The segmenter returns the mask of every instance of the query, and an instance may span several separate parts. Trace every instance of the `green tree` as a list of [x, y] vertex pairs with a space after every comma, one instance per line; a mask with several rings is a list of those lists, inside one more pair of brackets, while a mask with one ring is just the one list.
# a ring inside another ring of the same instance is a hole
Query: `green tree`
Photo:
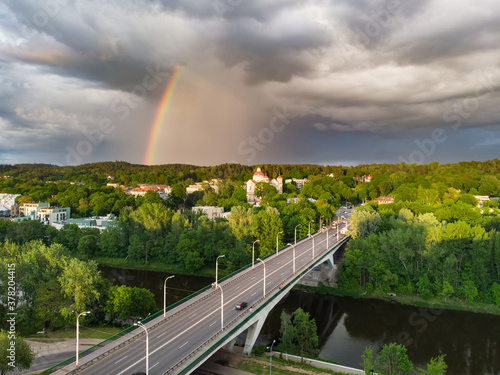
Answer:
[[294, 327], [291, 323], [292, 316], [283, 310], [280, 316], [280, 336], [279, 343], [277, 349], [282, 352], [287, 353], [291, 353], [294, 349], [293, 340], [295, 333]]
[[365, 375], [372, 375], [376, 365], [376, 361], [374, 360], [373, 353], [373, 349], [371, 346], [366, 348], [361, 358], [362, 358], [362, 363], [360, 364], [363, 368]]
[[445, 302], [454, 294], [454, 290], [452, 286], [448, 281], [444, 281], [443, 283], [442, 290], [441, 294]]
[[[29, 369], [35, 358], [36, 354], [31, 348], [20, 336], [2, 330], [0, 333], [0, 375], [4, 375], [8, 372], [12, 371], [16, 368], [19, 370]], [[11, 351], [16, 354], [11, 357]]]
[[373, 233], [377, 231], [379, 226], [381, 222], [381, 215], [369, 206], [363, 206], [363, 208], [356, 208], [351, 214], [349, 222], [350, 226], [349, 233], [353, 238], [360, 237], [366, 237]]
[[406, 347], [393, 343], [383, 346], [382, 350], [378, 354], [376, 370], [378, 374], [383, 375], [408, 375], [413, 368], [413, 364], [409, 360], [406, 351]]
[[491, 288], [491, 292], [493, 297], [494, 302], [498, 308], [499, 306], [500, 308], [500, 284], [494, 282]]
[[444, 360], [445, 355], [443, 355], [436, 358], [432, 358], [428, 364], [427, 365], [427, 369], [418, 369], [418, 374], [423, 375], [444, 375], [446, 374], [447, 366]]
[[69, 261], [58, 279], [61, 285], [61, 289], [64, 295], [69, 298], [71, 302], [70, 306], [62, 309], [63, 315], [68, 316], [81, 312], [86, 311], [92, 302], [96, 301], [100, 297], [99, 287], [102, 278], [98, 269], [96, 261], [91, 261], [85, 262], [74, 258]]
[[318, 340], [317, 329], [315, 320], [310, 318], [310, 314], [304, 311], [299, 307], [293, 314], [294, 338], [294, 342], [301, 356], [301, 360], [302, 362], [305, 354], [313, 357], [316, 357], [318, 353]]
[[156, 305], [153, 293], [147, 289], [135, 287], [130, 287], [122, 285], [123, 286], [115, 286], [111, 287], [108, 301], [105, 308], [105, 311], [118, 316], [123, 320], [127, 320], [131, 318], [136, 318], [145, 317], [156, 310]]

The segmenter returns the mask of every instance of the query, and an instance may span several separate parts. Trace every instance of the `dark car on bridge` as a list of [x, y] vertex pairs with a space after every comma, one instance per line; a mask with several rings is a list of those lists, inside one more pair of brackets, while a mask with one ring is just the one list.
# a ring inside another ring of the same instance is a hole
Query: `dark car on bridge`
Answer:
[[240, 302], [238, 303], [237, 303], [235, 307], [237, 310], [241, 310], [247, 307], [247, 302]]

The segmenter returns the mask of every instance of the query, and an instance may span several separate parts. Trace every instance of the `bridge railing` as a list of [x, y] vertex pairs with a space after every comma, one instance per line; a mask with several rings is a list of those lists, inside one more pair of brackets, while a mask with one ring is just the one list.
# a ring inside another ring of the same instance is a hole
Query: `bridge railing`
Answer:
[[[67, 373], [72, 374], [88, 366], [109, 354], [125, 346], [139, 338], [146, 333], [141, 329], [133, 334], [139, 327], [131, 326], [99, 343], [79, 353], [79, 359], [81, 363], [79, 368]], [[165, 319], [160, 319], [155, 323], [147, 326], [149, 331], [165, 323], [194, 305], [200, 303], [217, 292], [211, 285], [207, 285], [199, 290], [172, 304], [167, 307], [165, 311], [170, 312]], [[222, 278], [218, 282], [228, 285], [244, 277], [251, 269], [251, 263]], [[71, 364], [74, 360], [76, 356], [72, 356], [67, 359], [43, 371], [42, 374], [50, 374], [62, 368]], [[152, 321], [163, 315], [163, 309], [140, 321], [144, 324]], [[99, 351], [113, 342], [117, 345], [110, 346], [108, 350], [100, 352]], [[173, 310], [192, 299], [192, 303], [187, 304], [181, 308], [176, 310], [172, 313]], [[277, 255], [274, 252], [262, 258], [264, 260]], [[308, 235], [297, 240], [297, 244], [307, 239]], [[285, 251], [289, 249], [289, 246], [285, 246], [278, 251]], [[208, 291], [210, 291], [199, 299], [193, 299]], [[90, 361], [85, 361], [90, 355], [95, 355]], [[319, 231], [311, 234], [316, 235]]]
[[[166, 371], [163, 375], [167, 375], [175, 373], [181, 374], [186, 372], [191, 369], [209, 355], [210, 355], [220, 347], [223, 341], [227, 340], [227, 337], [232, 335], [249, 321], [252, 317], [263, 309], [282, 293], [288, 292], [288, 288], [296, 283], [301, 277], [312, 269], [320, 260], [322, 256], [331, 249], [325, 249], [319, 254], [317, 260], [305, 266], [294, 275], [288, 278], [283, 288], [279, 285], [270, 290], [267, 297], [262, 297], [253, 305], [258, 307], [250, 314], [249, 310], [245, 310], [229, 323], [225, 325], [223, 330], [218, 332], [204, 342], [190, 354]], [[188, 365], [181, 370], [181, 372], [176, 372], [188, 361], [202, 350], [206, 350]], [[341, 247], [350, 237], [346, 237], [331, 247]], [[208, 349], [206, 346], [217, 339]], [[232, 329], [227, 333], [228, 327]], [[244, 320], [237, 324], [242, 318]], [[264, 301], [263, 305], [258, 305]], [[245, 316], [249, 314], [251, 316]]]

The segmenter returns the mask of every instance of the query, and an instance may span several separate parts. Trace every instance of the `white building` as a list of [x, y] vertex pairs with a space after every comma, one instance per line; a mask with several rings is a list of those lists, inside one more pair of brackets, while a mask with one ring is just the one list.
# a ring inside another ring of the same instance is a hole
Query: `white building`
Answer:
[[218, 218], [223, 217], [224, 212], [224, 208], [222, 207], [210, 206], [196, 206], [192, 208], [193, 213], [194, 212], [201, 212], [205, 215], [206, 215], [208, 219], [213, 220], [217, 219]]
[[112, 224], [115, 218], [114, 214], [109, 214], [106, 216], [100, 216], [84, 218], [74, 219], [69, 219], [64, 222], [60, 222], [51, 224], [53, 226], [57, 229], [61, 229], [65, 224], [76, 224], [80, 228], [95, 228], [101, 231], [107, 228], [111, 224]]
[[293, 179], [286, 179], [285, 182], [286, 184], [295, 183], [296, 187], [300, 190], [302, 190], [303, 186], [308, 182], [307, 178], [301, 179], [291, 178]]
[[263, 173], [262, 172], [259, 166], [254, 174], [252, 179], [248, 180], [246, 184], [247, 196], [247, 201], [250, 203], [254, 203], [259, 199], [255, 195], [255, 188], [258, 183], [262, 182], [267, 183], [275, 187], [280, 195], [283, 191], [283, 180], [280, 174], [276, 179], [270, 180], [268, 176]]
[[149, 191], [153, 191], [157, 193], [162, 199], [167, 199], [169, 196], [170, 188], [169, 186], [161, 185], [152, 185], [140, 184], [138, 188], [134, 188], [129, 191], [127, 194], [132, 195], [136, 198], [139, 196], [145, 196], [145, 194]]
[[19, 210], [22, 217], [33, 220], [39, 220], [46, 224], [51, 224], [55, 222], [65, 221], [70, 218], [70, 207], [50, 207], [50, 203], [46, 202], [40, 202], [38, 203], [26, 203], [21, 206]]
[[20, 196], [20, 194], [9, 194], [1, 193], [0, 196], [0, 205], [10, 210], [12, 205], [15, 205], [15, 201], [18, 196]]

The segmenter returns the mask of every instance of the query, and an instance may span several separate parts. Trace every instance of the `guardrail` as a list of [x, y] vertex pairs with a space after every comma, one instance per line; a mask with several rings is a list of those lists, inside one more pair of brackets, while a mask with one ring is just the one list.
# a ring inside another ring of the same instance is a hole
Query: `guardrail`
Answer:
[[341, 246], [351, 238], [348, 236], [338, 242], [330, 249], [326, 249], [320, 253], [316, 261], [307, 266], [304, 266], [297, 275], [292, 275], [288, 280], [285, 286], [281, 289], [279, 285], [273, 288], [268, 295], [268, 297], [262, 297], [253, 305], [255, 306], [267, 299], [261, 306], [257, 307], [251, 315], [246, 317], [245, 319], [234, 327], [232, 327], [230, 333], [224, 332], [224, 329], [229, 328], [250, 312], [246, 310], [241, 314], [239, 315], [229, 323], [225, 325], [223, 330], [219, 331], [204, 342], [197, 348], [187, 356], [163, 373], [163, 375], [167, 375], [172, 374], [185, 364], [188, 360], [197, 354], [206, 347], [206, 345], [218, 338], [218, 341], [208, 348], [197, 358], [187, 366], [180, 371], [179, 374], [183, 374], [190, 370], [201, 361], [220, 347], [222, 341], [224, 341], [233, 334], [250, 320], [264, 308], [282, 293], [288, 292], [288, 288], [292, 285], [295, 285], [300, 278], [318, 264], [324, 255], [328, 254], [331, 249]]
[[[119, 340], [139, 328], [135, 326], [131, 326], [124, 330], [80, 353], [79, 352], [80, 362], [80, 366], [67, 372], [67, 374], [76, 374], [93, 363], [133, 342], [145, 334], [143, 330], [139, 330], [137, 334], [131, 336], [121, 342]], [[148, 330], [152, 330], [164, 324], [174, 317], [177, 316], [187, 309], [205, 300], [217, 292], [214, 288], [207, 294], [167, 316], [167, 317], [148, 327]], [[229, 285], [245, 276], [251, 269], [251, 263], [230, 274], [220, 279], [218, 283], [225, 283], [225, 285]], [[213, 288], [209, 285], [168, 306], [166, 311], [171, 311], [188, 301]], [[59, 363], [43, 371], [42, 374], [51, 374], [61, 367], [69, 365], [75, 357], [74, 355], [66, 360]], [[111, 347], [90, 360], [82, 363], [82, 359], [92, 354], [95, 354], [107, 344], [113, 341], [117, 341], [117, 345]], [[144, 324], [152, 321], [163, 314], [163, 309], [140, 321]], [[219, 332], [207, 340], [186, 358], [190, 358], [219, 334]], [[240, 314], [237, 318], [224, 327], [225, 328], [240, 318], [245, 314]], [[267, 259], [276, 255], [274, 252], [261, 259]], [[298, 240], [297, 244], [310, 237], [306, 236]], [[291, 247], [285, 246], [279, 250], [285, 251]], [[260, 303], [265, 297], [261, 297], [256, 303]], [[316, 232], [311, 235], [317, 235], [320, 232]], [[276, 290], [277, 286], [270, 291]], [[182, 362], [186, 362], [183, 358]], [[345, 242], [346, 238], [341, 243]], [[328, 249], [323, 252], [328, 252]], [[249, 312], [246, 309], [245, 313]]]

